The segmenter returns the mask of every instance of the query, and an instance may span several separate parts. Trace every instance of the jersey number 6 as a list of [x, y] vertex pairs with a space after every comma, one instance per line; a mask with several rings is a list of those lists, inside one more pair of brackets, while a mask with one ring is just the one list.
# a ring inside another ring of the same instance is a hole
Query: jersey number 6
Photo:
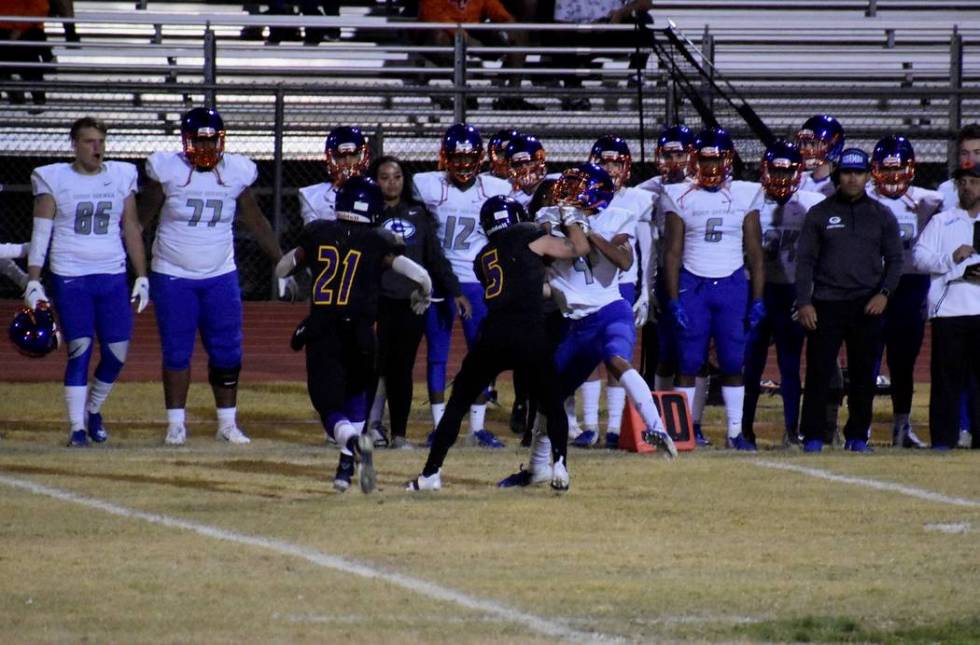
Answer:
[[[348, 304], [357, 269], [362, 252], [354, 250], [349, 250], [342, 260], [343, 268], [341, 275], [339, 287], [333, 285], [341, 263], [338, 247], [331, 245], [318, 246], [318, 262], [322, 263], [323, 267], [317, 277], [313, 287], [313, 301], [315, 305], [331, 305], [344, 306]], [[334, 298], [336, 290], [336, 301]]]

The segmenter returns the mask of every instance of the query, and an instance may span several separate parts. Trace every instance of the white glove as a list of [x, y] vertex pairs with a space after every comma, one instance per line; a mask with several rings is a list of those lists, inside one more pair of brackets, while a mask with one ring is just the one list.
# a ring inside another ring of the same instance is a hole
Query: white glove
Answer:
[[146, 308], [150, 302], [149, 291], [149, 282], [147, 277], [136, 277], [131, 294], [131, 302], [137, 302], [136, 313], [142, 313]]
[[538, 210], [535, 221], [540, 224], [549, 224], [554, 228], [561, 222], [561, 218], [558, 207], [551, 206], [553, 207], [544, 207]]
[[640, 294], [633, 306], [634, 319], [635, 325], [638, 329], [647, 323], [649, 316], [649, 296], [646, 289], [641, 289]]
[[575, 207], [563, 206], [559, 208], [561, 216], [561, 220], [566, 229], [572, 225], [579, 225], [583, 230], [586, 235], [590, 232], [590, 227], [587, 214], [583, 211]]
[[278, 294], [279, 299], [291, 302], [297, 302], [300, 292], [300, 288], [294, 276], [290, 276], [285, 278], [277, 278]]
[[428, 308], [431, 302], [431, 293], [420, 288], [413, 291], [410, 297], [410, 306], [413, 312], [417, 315], [423, 315]]
[[37, 280], [29, 280], [26, 287], [23, 297], [26, 306], [33, 310], [40, 301], [49, 301], [41, 282]]

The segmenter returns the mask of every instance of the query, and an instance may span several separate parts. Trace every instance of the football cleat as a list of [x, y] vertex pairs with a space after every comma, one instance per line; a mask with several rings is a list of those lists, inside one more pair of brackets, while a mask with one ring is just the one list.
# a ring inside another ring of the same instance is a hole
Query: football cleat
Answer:
[[670, 459], [676, 458], [678, 454], [676, 447], [673, 440], [667, 432], [648, 428], [643, 433], [642, 437], [647, 443], [663, 450]]
[[87, 426], [88, 437], [95, 443], [104, 443], [108, 438], [108, 434], [102, 423], [102, 418], [100, 413], [88, 413]]
[[405, 436], [393, 436], [390, 442], [387, 447], [390, 449], [410, 450], [415, 448], [415, 445], [407, 440]]
[[248, 444], [252, 441], [236, 426], [230, 426], [223, 428], [219, 428], [215, 435], [216, 440], [222, 441], [228, 441], [229, 443], [241, 445]]
[[585, 428], [575, 439], [572, 443], [573, 446], [580, 448], [590, 448], [596, 445], [598, 441], [599, 434], [597, 430], [588, 428]]
[[360, 455], [359, 484], [362, 492], [365, 494], [371, 493], [376, 487], [376, 473], [373, 464], [373, 456], [374, 442], [369, 434], [361, 434], [358, 438], [358, 448]]
[[350, 488], [354, 472], [355, 466], [353, 455], [348, 455], [341, 452], [333, 484], [335, 489], [339, 492], [344, 492]]
[[915, 434], [910, 423], [906, 423], [900, 426], [896, 426], [893, 431], [893, 446], [907, 448], [921, 449], [926, 448], [926, 444]]
[[181, 446], [186, 443], [187, 433], [185, 426], [181, 425], [169, 425], [164, 441], [165, 445], [177, 446]]
[[88, 446], [88, 438], [85, 429], [78, 429], [80, 430], [75, 430], [70, 433], [69, 440], [66, 447], [84, 447]]
[[823, 439], [812, 439], [810, 440], [806, 440], [803, 444], [803, 451], [807, 453], [818, 453], [822, 451], [824, 444]]
[[697, 446], [702, 447], [710, 446], [711, 444], [710, 440], [704, 435], [702, 431], [702, 427], [700, 423], [694, 423], [693, 426], [696, 444]]
[[411, 491], [435, 491], [440, 490], [442, 486], [441, 481], [441, 471], [438, 471], [429, 477], [427, 477], [421, 474], [416, 478], [410, 481], [406, 485], [406, 490]]
[[512, 408], [510, 420], [510, 428], [513, 433], [521, 435], [527, 430], [527, 406], [525, 403], [515, 402]]
[[570, 484], [570, 480], [568, 472], [564, 462], [564, 458], [559, 458], [553, 465], [550, 485], [552, 489], [561, 492], [568, 490]]
[[389, 446], [389, 439], [387, 434], [387, 430], [380, 422], [368, 428], [368, 434], [373, 442], [373, 446], [381, 448]]
[[961, 429], [959, 433], [959, 437], [957, 446], [960, 448], [969, 449], [972, 447], [972, 433], [967, 429]]
[[800, 436], [795, 432], [787, 431], [784, 431], [782, 442], [783, 448], [800, 448], [802, 444]]
[[619, 442], [619, 433], [606, 431], [605, 440], [605, 448], [612, 450], [617, 450]]
[[866, 440], [860, 439], [849, 440], [849, 445], [844, 449], [852, 452], [865, 453], [873, 452], [873, 450]]
[[488, 430], [483, 429], [470, 433], [470, 441], [475, 445], [479, 447], [495, 449], [505, 448], [505, 444], [498, 439]]
[[524, 464], [521, 464], [517, 473], [514, 473], [506, 477], [498, 482], [497, 486], [502, 488], [517, 487], [525, 487], [531, 484], [532, 477], [532, 473], [524, 468]]
[[726, 448], [741, 451], [747, 451], [752, 452], [757, 451], [757, 447], [753, 442], [746, 439], [744, 435], [741, 433], [735, 437], [726, 437]]

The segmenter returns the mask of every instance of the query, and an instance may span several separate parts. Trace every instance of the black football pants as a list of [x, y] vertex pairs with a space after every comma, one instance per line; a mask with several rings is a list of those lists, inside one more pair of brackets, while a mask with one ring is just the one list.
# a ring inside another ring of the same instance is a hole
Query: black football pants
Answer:
[[[410, 300], [380, 297], [378, 307], [377, 335], [378, 339], [378, 375], [384, 378], [392, 436], [405, 437], [413, 392], [413, 371], [417, 353], [425, 327], [425, 315], [417, 315], [410, 309]], [[368, 406], [370, 410], [376, 388], [370, 386]]]
[[951, 448], [957, 445], [960, 426], [960, 410], [961, 394], [971, 388], [969, 399], [972, 407], [970, 411], [973, 434], [973, 447], [980, 447], [980, 396], [978, 392], [980, 380], [980, 315], [973, 316], [931, 318], [931, 336], [932, 340], [930, 364], [931, 382], [929, 427], [932, 445]]

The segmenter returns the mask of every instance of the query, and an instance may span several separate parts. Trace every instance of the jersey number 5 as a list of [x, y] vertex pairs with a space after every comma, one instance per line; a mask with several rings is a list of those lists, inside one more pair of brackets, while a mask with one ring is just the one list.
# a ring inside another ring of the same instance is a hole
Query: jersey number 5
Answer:
[[[323, 268], [318, 275], [313, 287], [313, 301], [315, 305], [331, 305], [344, 306], [348, 304], [357, 269], [362, 253], [355, 250], [349, 250], [341, 262], [339, 250], [336, 246], [330, 245], [318, 246], [318, 261], [323, 264]], [[343, 264], [339, 286], [334, 284], [341, 263]]]
[[502, 291], [504, 278], [503, 270], [500, 264], [497, 248], [481, 255], [481, 262], [486, 281], [485, 288], [485, 299], [491, 299], [499, 296]]

